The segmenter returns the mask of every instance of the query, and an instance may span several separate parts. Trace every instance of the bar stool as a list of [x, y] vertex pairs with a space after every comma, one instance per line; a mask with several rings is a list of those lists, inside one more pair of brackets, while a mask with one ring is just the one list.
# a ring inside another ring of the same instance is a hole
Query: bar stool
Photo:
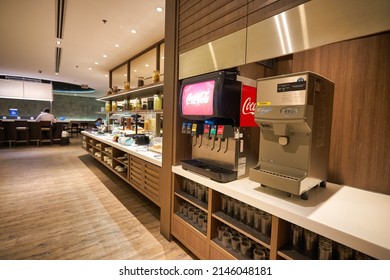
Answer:
[[1, 119], [0, 121], [0, 144], [2, 144], [5, 140], [5, 136], [4, 127]]
[[68, 126], [68, 131], [73, 139], [73, 134], [77, 134], [76, 135], [78, 138], [79, 130], [79, 124], [75, 122], [71, 122], [69, 128]]
[[41, 121], [39, 122], [40, 130], [40, 142], [39, 140], [40, 146], [42, 142], [49, 142], [51, 146], [52, 144], [53, 139], [52, 130], [52, 126], [51, 121]]
[[15, 148], [18, 142], [26, 142], [28, 146], [29, 144], [29, 129], [28, 122], [25, 120], [16, 120], [14, 121], [15, 133]]

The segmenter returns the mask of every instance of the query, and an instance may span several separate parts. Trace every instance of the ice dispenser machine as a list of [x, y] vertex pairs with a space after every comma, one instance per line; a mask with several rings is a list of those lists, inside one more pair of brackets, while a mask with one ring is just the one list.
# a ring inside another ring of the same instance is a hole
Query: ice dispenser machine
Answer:
[[249, 179], [258, 182], [263, 186], [278, 189], [294, 195], [300, 195], [302, 199], [308, 199], [308, 191], [312, 188], [318, 186], [325, 187], [327, 178], [330, 144], [334, 83], [312, 72], [304, 72], [257, 80], [257, 101], [255, 113], [255, 120], [260, 128], [260, 141], [258, 165], [250, 169]]

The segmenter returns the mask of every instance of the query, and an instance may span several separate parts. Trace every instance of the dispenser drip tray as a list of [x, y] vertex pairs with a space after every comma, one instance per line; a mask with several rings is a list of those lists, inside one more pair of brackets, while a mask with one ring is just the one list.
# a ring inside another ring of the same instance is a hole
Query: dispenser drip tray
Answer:
[[218, 182], [224, 183], [236, 180], [237, 178], [237, 171], [234, 171], [226, 169], [197, 160], [193, 159], [189, 160], [184, 160], [182, 161], [182, 165], [183, 169], [193, 171], [197, 173], [198, 173]]

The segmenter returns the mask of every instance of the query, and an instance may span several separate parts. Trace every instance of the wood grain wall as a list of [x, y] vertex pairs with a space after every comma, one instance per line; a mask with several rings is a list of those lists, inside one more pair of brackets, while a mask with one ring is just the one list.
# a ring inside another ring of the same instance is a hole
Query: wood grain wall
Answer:
[[377, 192], [390, 194], [390, 75], [390, 32], [382, 34], [337, 43], [294, 54], [292, 68], [293, 72], [310, 70], [316, 72], [334, 81], [335, 85], [329, 171], [328, 181]]
[[178, 32], [179, 40], [179, 54], [195, 48], [225, 36], [234, 32], [245, 28], [250, 25], [292, 8], [309, 0], [213, 0], [180, 0], [179, 9], [179, 28]]

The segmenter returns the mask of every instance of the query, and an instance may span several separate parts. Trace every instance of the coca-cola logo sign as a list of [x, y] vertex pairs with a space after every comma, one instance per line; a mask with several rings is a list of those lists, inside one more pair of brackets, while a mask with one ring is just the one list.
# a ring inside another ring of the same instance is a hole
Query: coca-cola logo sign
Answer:
[[256, 121], [255, 123], [254, 118], [256, 107], [256, 88], [250, 86], [244, 85], [242, 86], [241, 101], [240, 123], [240, 126], [245, 127], [253, 127], [257, 126]]
[[255, 113], [256, 104], [256, 100], [253, 101], [251, 97], [247, 97], [243, 103], [242, 108], [242, 114], [245, 115], [250, 115], [248, 114], [254, 115]]
[[187, 96], [185, 102], [187, 107], [188, 105], [201, 106], [202, 104], [206, 104], [209, 103], [210, 96], [210, 93], [206, 91], [202, 91], [194, 93], [189, 93]]
[[181, 99], [182, 113], [185, 116], [212, 116], [214, 112], [213, 111], [214, 88], [215, 84], [215, 80], [211, 80], [187, 85], [183, 87]]

